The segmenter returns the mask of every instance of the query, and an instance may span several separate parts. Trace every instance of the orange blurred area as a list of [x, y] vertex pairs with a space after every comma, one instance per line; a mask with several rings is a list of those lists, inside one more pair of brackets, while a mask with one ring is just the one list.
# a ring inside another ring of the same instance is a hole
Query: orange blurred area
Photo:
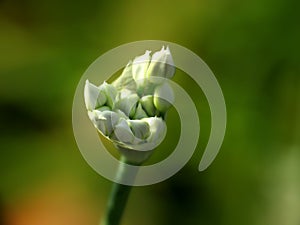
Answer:
[[34, 193], [29, 193], [16, 203], [5, 210], [5, 225], [70, 225], [68, 224], [77, 225], [96, 225], [99, 220], [102, 210], [95, 211], [94, 203], [88, 200], [87, 194], [75, 189], [71, 189], [72, 185], [68, 185], [57, 182], [46, 184], [33, 192]]

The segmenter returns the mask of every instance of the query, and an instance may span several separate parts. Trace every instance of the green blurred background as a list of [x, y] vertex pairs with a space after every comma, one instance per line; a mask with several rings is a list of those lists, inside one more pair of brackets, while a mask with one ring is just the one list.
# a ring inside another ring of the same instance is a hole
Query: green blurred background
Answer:
[[[120, 44], [145, 39], [157, 39], [178, 43], [197, 53], [213, 70], [222, 88], [226, 100], [228, 115], [227, 133], [221, 150], [215, 161], [206, 171], [199, 173], [197, 167], [209, 135], [210, 117], [207, 102], [200, 89], [188, 77], [176, 75], [176, 81], [188, 90], [196, 103], [201, 121], [200, 143], [191, 161], [177, 174], [168, 180], [156, 185], [134, 188], [124, 218], [124, 224], [161, 225], [171, 224], [240, 225], [300, 225], [300, 76], [299, 55], [300, 49], [299, 8], [300, 4], [298, 0], [208, 1], [117, 1], [109, 3], [105, 1], [13, 0], [0, 0], [0, 150], [0, 224], [9, 225], [96, 225], [103, 212], [111, 184], [91, 169], [83, 159], [77, 147], [72, 133], [71, 114], [73, 96], [77, 83], [85, 70], [97, 57]], [[156, 152], [156, 157], [163, 153]]]

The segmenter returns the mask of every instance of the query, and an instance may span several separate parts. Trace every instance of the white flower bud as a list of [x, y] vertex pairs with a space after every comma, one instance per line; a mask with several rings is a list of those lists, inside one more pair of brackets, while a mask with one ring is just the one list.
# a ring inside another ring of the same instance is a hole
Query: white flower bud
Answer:
[[119, 116], [121, 118], [128, 119], [128, 118], [127, 114], [126, 116], [124, 112], [118, 109], [115, 109], [114, 113], [115, 111]]
[[118, 113], [110, 111], [104, 111], [102, 112], [97, 110], [93, 110], [95, 111], [89, 112], [89, 116], [92, 121], [93, 121], [94, 125], [102, 134], [106, 136], [110, 136], [112, 132], [115, 128], [120, 119], [120, 117], [118, 114]]
[[124, 112], [126, 116], [132, 118], [134, 116], [136, 109], [136, 105], [139, 100], [139, 99], [138, 95], [134, 93], [135, 94], [130, 94], [127, 96], [118, 100], [115, 104], [115, 108], [116, 108]]
[[[163, 140], [165, 137], [167, 129], [166, 125], [162, 118], [154, 117], [146, 118], [138, 121], [147, 123], [149, 127], [149, 133], [147, 132], [148, 128], [144, 125], [142, 123], [138, 124], [139, 128], [136, 123], [134, 128], [131, 125], [131, 131], [128, 124], [125, 119], [124, 121], [121, 119], [119, 124], [115, 127], [117, 127], [111, 138], [117, 141], [116, 145], [126, 149], [130, 149], [145, 152], [155, 149]], [[143, 134], [149, 135], [144, 140], [135, 136], [133, 129], [139, 129], [139, 131], [135, 130], [137, 136], [143, 136]], [[131, 124], [132, 119], [129, 123]]]
[[151, 146], [148, 147], [151, 147], [153, 149], [159, 145], [163, 140], [165, 137], [167, 131], [167, 127], [165, 121], [162, 120], [162, 118], [156, 117], [152, 117], [148, 118], [145, 118], [141, 120], [144, 121], [148, 123], [150, 128], [150, 134], [148, 138], [147, 139], [147, 143], [151, 143]]
[[149, 124], [145, 121], [139, 120], [129, 120], [129, 123], [132, 131], [135, 137], [137, 137], [139, 139], [143, 139], [143, 140], [147, 138], [150, 134], [150, 128]]
[[107, 98], [107, 103], [106, 101], [107, 106], [110, 106], [108, 107], [113, 108], [115, 99], [117, 94], [117, 90], [116, 89], [113, 85], [109, 84], [108, 85], [105, 81], [100, 87], [104, 92]]
[[133, 78], [132, 69], [132, 62], [130, 61], [126, 66], [123, 71], [121, 75], [111, 84], [119, 91], [120, 91], [125, 88], [128, 90], [132, 91], [130, 92], [135, 92], [136, 90], [136, 84]]
[[125, 143], [131, 144], [133, 143], [135, 138], [134, 135], [131, 130], [129, 126], [127, 121], [125, 119], [121, 118], [119, 122], [115, 127], [115, 129], [113, 135], [110, 137], [113, 139], [121, 142], [127, 144]]
[[172, 89], [168, 83], [166, 82], [165, 82], [160, 85], [156, 87], [154, 94], [154, 104], [155, 106], [160, 112], [165, 113], [171, 106], [174, 102], [174, 94]]
[[161, 118], [155, 117], [151, 117], [149, 118], [145, 118], [140, 121], [146, 122], [148, 123], [150, 131], [150, 135], [147, 137], [146, 141], [138, 143], [139, 144], [129, 145], [128, 148], [137, 150], [142, 151], [149, 151], [154, 149], [162, 142], [165, 137], [167, 129], [166, 125], [163, 119]]
[[148, 68], [150, 60], [150, 55], [151, 51], [146, 51], [144, 55], [139, 56], [135, 58], [132, 64], [132, 74], [133, 78], [136, 82], [137, 83], [141, 83], [146, 77], [147, 68]]
[[104, 105], [107, 100], [106, 96], [103, 90], [100, 88], [92, 84], [87, 80], [84, 88], [84, 96], [86, 107], [87, 109], [91, 111], [103, 105]]
[[173, 60], [169, 48], [163, 48], [159, 51], [155, 52], [151, 59], [150, 51], [146, 51], [144, 55], [136, 57], [133, 61], [128, 63], [124, 69], [121, 76], [111, 84], [104, 83], [98, 87], [86, 81], [84, 93], [85, 102], [89, 117], [99, 132], [111, 140], [118, 148], [123, 156], [125, 156], [130, 162], [140, 164], [151, 155], [151, 151], [159, 145], [165, 137], [167, 128], [163, 118], [167, 110], [174, 103], [174, 95], [172, 89], [165, 79], [173, 78], [175, 70]]
[[150, 81], [155, 83], [157, 82], [161, 82], [163, 81], [158, 81], [150, 78], [153, 77], [172, 78], [175, 72], [175, 68], [171, 53], [168, 47], [165, 50], [164, 45], [161, 50], [154, 53], [151, 59], [151, 61], [147, 70], [147, 76], [150, 80]]

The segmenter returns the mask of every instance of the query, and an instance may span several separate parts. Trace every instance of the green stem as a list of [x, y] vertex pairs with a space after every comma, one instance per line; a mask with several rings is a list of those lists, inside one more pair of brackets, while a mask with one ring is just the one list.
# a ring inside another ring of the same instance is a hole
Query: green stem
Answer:
[[[112, 191], [109, 198], [107, 207], [107, 211], [102, 221], [101, 225], [119, 225], [124, 211], [126, 206], [126, 205], [132, 186], [129, 186], [117, 183], [114, 183], [113, 186]], [[125, 167], [126, 160], [124, 157], [120, 159], [122, 163], [120, 165], [117, 172], [117, 179], [119, 180], [130, 179], [134, 179], [135, 176], [137, 172], [137, 168], [135, 169], [128, 169], [128, 167]]]

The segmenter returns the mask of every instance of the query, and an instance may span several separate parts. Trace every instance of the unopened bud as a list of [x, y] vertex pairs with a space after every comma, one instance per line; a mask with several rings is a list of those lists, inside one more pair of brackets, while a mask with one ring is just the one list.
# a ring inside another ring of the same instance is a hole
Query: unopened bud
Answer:
[[132, 131], [135, 137], [139, 138], [140, 139], [146, 139], [150, 134], [150, 129], [149, 125], [146, 121], [138, 120], [130, 120], [129, 123]]
[[139, 99], [138, 95], [136, 94], [131, 94], [126, 97], [121, 99], [120, 100], [116, 102], [115, 107], [116, 108], [124, 112], [125, 114], [126, 115], [131, 118], [134, 116], [136, 109], [136, 105]]
[[129, 126], [127, 121], [125, 119], [121, 118], [119, 122], [115, 127], [115, 129], [113, 135], [110, 137], [113, 139], [124, 143], [127, 144], [133, 143], [134, 139], [134, 136]]
[[112, 83], [113, 87], [114, 85], [119, 92], [125, 88], [130, 91], [135, 92], [136, 88], [136, 83], [133, 78], [132, 69], [132, 62], [130, 61], [126, 66], [123, 71], [121, 75]]
[[103, 90], [100, 88], [94, 85], [87, 80], [86, 81], [86, 82], [84, 90], [84, 96], [86, 107], [87, 109], [91, 111], [103, 105], [104, 105], [107, 100], [106, 96]]
[[151, 116], [155, 116], [156, 112], [156, 108], [155, 108], [153, 100], [153, 96], [152, 95], [149, 95], [142, 97], [140, 100], [143, 110], [144, 109], [148, 116], [153, 117]]
[[137, 106], [135, 114], [133, 118], [136, 119], [141, 119], [147, 117], [148, 117], [146, 113], [143, 109], [141, 103], [138, 103], [138, 106]]
[[171, 106], [174, 102], [174, 94], [172, 89], [168, 83], [166, 82], [165, 82], [160, 85], [156, 87], [154, 94], [154, 104], [155, 106], [160, 112], [165, 113]]
[[92, 121], [94, 121], [94, 124], [97, 129], [102, 132], [102, 134], [106, 136], [110, 136], [112, 132], [115, 128], [120, 119], [120, 117], [116, 112], [108, 111], [104, 111], [102, 112], [97, 110], [93, 110], [95, 111], [89, 113], [89, 116]]
[[150, 51], [146, 51], [144, 55], [136, 57], [133, 61], [128, 63], [124, 69], [121, 76], [119, 77], [111, 84], [104, 83], [98, 87], [86, 81], [84, 96], [85, 102], [89, 117], [99, 132], [108, 138], [119, 148], [120, 152], [132, 162], [139, 164], [149, 157], [152, 150], [158, 146], [165, 137], [167, 129], [164, 116], [166, 112], [174, 102], [174, 95], [172, 89], [166, 79], [172, 78], [175, 71], [173, 60], [169, 48], [163, 47], [161, 50], [156, 52], [151, 56]]
[[152, 57], [149, 66], [147, 70], [147, 77], [153, 82], [163, 82], [160, 80], [152, 80], [151, 77], [153, 77], [172, 78], [175, 72], [175, 68], [171, 53], [168, 47], [165, 49], [164, 45], [161, 50], [162, 51], [155, 52]]
[[104, 90], [104, 92], [107, 98], [107, 103], [106, 101], [107, 106], [110, 106], [108, 107], [113, 108], [115, 99], [117, 94], [117, 92], [116, 88], [112, 85], [105, 82], [99, 87]]

